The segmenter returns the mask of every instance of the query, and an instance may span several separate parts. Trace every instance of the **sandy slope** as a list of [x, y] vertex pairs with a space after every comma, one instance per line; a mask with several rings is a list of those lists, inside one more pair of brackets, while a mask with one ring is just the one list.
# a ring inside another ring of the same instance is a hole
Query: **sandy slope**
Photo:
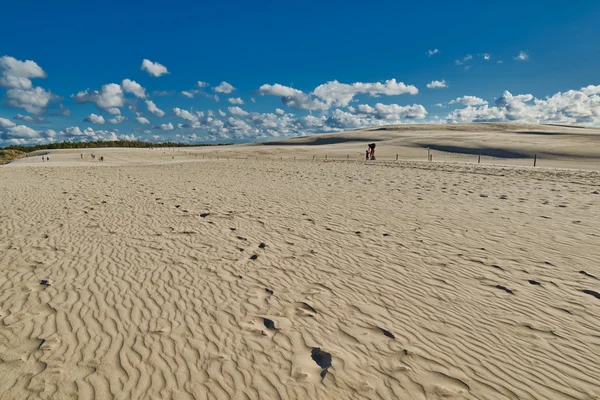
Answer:
[[[0, 170], [0, 399], [44, 398], [301, 399], [462, 399], [598, 399], [600, 375], [600, 279], [600, 173], [596, 171], [506, 167], [444, 163], [202, 159], [193, 154], [170, 155], [154, 150], [108, 150], [104, 167], [79, 159], [79, 152], [51, 153], [49, 165], [31, 157]], [[331, 355], [332, 363], [322, 381], [322, 369], [310, 356], [316, 347]]]

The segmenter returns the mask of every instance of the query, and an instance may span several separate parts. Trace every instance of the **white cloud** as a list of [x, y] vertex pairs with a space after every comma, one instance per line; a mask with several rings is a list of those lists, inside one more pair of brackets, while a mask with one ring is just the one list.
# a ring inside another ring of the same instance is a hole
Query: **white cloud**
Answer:
[[7, 132], [6, 132], [9, 137], [16, 138], [35, 138], [39, 136], [39, 133], [35, 130], [24, 125], [19, 125], [12, 127], [8, 128]]
[[125, 121], [126, 119], [125, 117], [121, 115], [119, 115], [107, 120], [108, 125], [109, 124], [119, 124]]
[[85, 117], [84, 121], [96, 124], [104, 124], [105, 122], [105, 120], [103, 116], [100, 116], [92, 113], [86, 117]]
[[141, 66], [141, 70], [145, 70], [151, 75], [155, 77], [159, 77], [161, 76], [169, 73], [167, 69], [164, 65], [162, 65], [157, 62], [152, 62], [148, 59], [144, 59]]
[[219, 93], [229, 94], [236, 90], [237, 89], [230, 84], [224, 81], [217, 86], [212, 89], [216, 92]]
[[219, 109], [218, 112], [221, 117], [225, 117], [226, 115], [226, 113]]
[[57, 98], [50, 92], [46, 91], [40, 87], [36, 87], [31, 89], [20, 89], [16, 88], [7, 90], [6, 94], [8, 101], [8, 105], [12, 107], [25, 109], [28, 113], [37, 114], [43, 112], [51, 100]]
[[230, 98], [229, 97], [228, 102], [232, 104], [236, 104], [243, 105], [244, 103], [244, 102], [241, 98], [237, 97], [239, 98]]
[[527, 60], [529, 57], [529, 56], [526, 52], [522, 51], [514, 58], [514, 60], [523, 61]]
[[482, 54], [482, 57], [485, 58], [483, 59], [487, 61], [491, 59], [491, 55], [487, 53], [483, 53], [485, 54]]
[[165, 112], [158, 108], [153, 101], [149, 100], [146, 100], [145, 102], [147, 106], [149, 112], [150, 112], [156, 116], [161, 117], [165, 116]]
[[115, 115], [120, 115], [121, 113], [120, 109], [115, 107], [112, 107], [105, 110], [109, 113]]
[[16, 126], [16, 124], [10, 120], [9, 119], [1, 118], [0, 119], [0, 129], [5, 128], [11, 128]]
[[195, 94], [196, 94], [199, 92], [195, 90], [191, 90], [189, 91], [182, 91], [181, 94], [186, 97], [190, 98], [194, 98]]
[[124, 106], [124, 94], [120, 85], [113, 83], [109, 83], [111, 84], [103, 85], [100, 91], [94, 91], [90, 93], [88, 90], [83, 91], [71, 96], [75, 101], [80, 103], [89, 102], [95, 103], [98, 108], [105, 110]]
[[197, 122], [199, 118], [195, 115], [184, 109], [177, 108], [173, 108], [173, 113], [178, 117], [182, 119], [186, 120], [190, 122]]
[[27, 90], [32, 88], [31, 78], [46, 78], [46, 74], [38, 64], [31, 60], [21, 61], [9, 56], [0, 57], [0, 70], [2, 70], [2, 75], [0, 78], [0, 86], [7, 88], [11, 88]]
[[325, 102], [329, 106], [345, 107], [350, 103], [357, 94], [369, 94], [370, 96], [385, 95], [398, 95], [407, 93], [414, 95], [418, 93], [418, 89], [412, 85], [407, 85], [402, 82], [397, 82], [395, 78], [384, 82], [368, 83], [357, 82], [350, 84], [345, 84], [341, 83], [336, 80], [328, 82], [317, 87], [312, 93]]
[[600, 125], [600, 96], [593, 94], [587, 94], [580, 90], [571, 90], [563, 93], [559, 92], [543, 100], [534, 98], [529, 94], [514, 96], [506, 90], [501, 97], [497, 99], [494, 107], [487, 106], [475, 107], [470, 106], [466, 108], [453, 111], [447, 117], [448, 122], [499, 122], [512, 121], [526, 123], [586, 124], [591, 125]]
[[475, 96], [463, 96], [449, 102], [449, 104], [458, 104], [470, 106], [477, 105], [483, 105], [488, 103], [484, 100]]
[[457, 65], [462, 65], [466, 63], [468, 61], [472, 60], [472, 58], [473, 58], [471, 54], [467, 54], [462, 60], [456, 60], [455, 63]]
[[240, 108], [240, 107], [235, 106], [233, 107], [228, 107], [229, 113], [235, 116], [246, 116], [250, 114], [246, 111]]
[[134, 120], [139, 124], [150, 124], [150, 121], [147, 119], [143, 117], [138, 117]]
[[42, 117], [38, 117], [34, 118], [30, 116], [17, 113], [15, 119], [27, 122], [28, 123], [35, 123], [39, 124], [43, 123], [47, 123], [48, 121]]
[[433, 50], [428, 50], [426, 54], [430, 57], [434, 55], [439, 53], [439, 51], [437, 48]]
[[142, 99], [146, 98], [146, 90], [140, 85], [136, 82], [128, 79], [124, 79], [122, 82], [122, 88], [124, 92], [133, 94], [137, 97]]
[[426, 108], [421, 105], [417, 104], [410, 106], [400, 106], [396, 104], [385, 105], [385, 104], [378, 103], [373, 106], [362, 104], [355, 109], [351, 108], [350, 112], [357, 115], [371, 115], [377, 119], [398, 120], [403, 118], [412, 119], [423, 119], [427, 114]]
[[580, 89], [580, 91], [587, 95], [589, 95], [600, 94], [600, 85], [594, 86], [595, 85], [590, 85], [586, 87]]
[[426, 86], [431, 89], [436, 88], [446, 88], [447, 86], [446, 81], [444, 80], [440, 81], [434, 80], [427, 84]]
[[289, 87], [284, 86], [279, 84], [269, 85], [271, 84], [264, 84], [259, 88], [258, 92], [262, 95], [278, 96], [283, 97], [293, 96], [301, 94], [305, 95], [302, 91]]
[[285, 114], [284, 110], [277, 108], [276, 107], [275, 113], [279, 115], [281, 115]]
[[197, 86], [201, 88], [205, 88], [209, 86], [209, 84], [207, 82], [199, 81], [197, 82]]
[[172, 130], [174, 129], [174, 125], [173, 127], [172, 123], [167, 123], [169, 124], [162, 124], [158, 127], [159, 129], [169, 131], [167, 130]]

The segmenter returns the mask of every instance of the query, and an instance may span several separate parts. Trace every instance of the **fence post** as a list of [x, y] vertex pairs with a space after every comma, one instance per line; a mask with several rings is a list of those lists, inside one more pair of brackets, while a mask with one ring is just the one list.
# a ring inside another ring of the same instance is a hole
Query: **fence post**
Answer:
[[398, 161], [398, 154], [396, 154], [396, 161]]
[[478, 164], [479, 164], [481, 159], [481, 155], [478, 155]]
[[347, 160], [349, 160], [349, 155], [347, 155]]
[[325, 156], [325, 159], [327, 159], [327, 153]]
[[315, 155], [313, 155], [313, 161], [315, 159]]
[[428, 159], [428, 161], [431, 161], [430, 150], [431, 149], [427, 148], [428, 154], [427, 153]]
[[533, 166], [535, 167], [537, 162], [537, 154], [534, 154], [534, 162]]

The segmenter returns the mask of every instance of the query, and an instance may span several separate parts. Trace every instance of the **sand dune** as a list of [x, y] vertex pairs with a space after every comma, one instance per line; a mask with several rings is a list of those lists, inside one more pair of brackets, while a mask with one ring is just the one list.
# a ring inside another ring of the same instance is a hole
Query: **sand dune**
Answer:
[[[310, 399], [600, 399], [600, 247], [600, 171], [433, 162], [303, 160], [316, 151], [341, 154], [365, 143], [341, 142], [305, 149], [320, 137], [298, 139], [300, 148], [283, 144], [208, 149], [164, 150], [102, 149], [106, 163], [81, 160], [78, 151], [50, 152], [50, 164], [30, 156], [0, 169], [0, 399], [43, 398]], [[555, 128], [568, 131], [560, 140], [591, 143], [596, 137], [592, 130], [570, 140], [574, 128]], [[376, 134], [386, 142], [417, 133], [379, 130]], [[352, 132], [329, 137], [364, 137], [365, 133]], [[593, 165], [596, 149], [587, 149], [586, 155]], [[460, 147], [470, 140], [468, 136], [451, 144]], [[270, 160], [283, 150], [285, 160]], [[523, 135], [532, 142], [540, 135]], [[244, 153], [251, 159], [234, 159]], [[525, 144], [514, 151], [528, 151]]]

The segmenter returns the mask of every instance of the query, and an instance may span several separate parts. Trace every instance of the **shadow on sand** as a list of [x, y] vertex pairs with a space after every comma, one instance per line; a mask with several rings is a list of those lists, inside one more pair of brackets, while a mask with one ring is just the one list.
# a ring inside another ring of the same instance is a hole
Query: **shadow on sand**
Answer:
[[455, 146], [428, 144], [423, 144], [419, 147], [427, 148], [434, 150], [446, 152], [464, 154], [479, 155], [500, 158], [516, 159], [523, 158], [530, 158], [533, 156], [526, 153], [497, 148], [472, 148]]
[[296, 141], [293, 139], [282, 141], [276, 141], [264, 142], [260, 145], [269, 146], [295, 146], [299, 145], [308, 146], [314, 146], [334, 144], [344, 143], [361, 142], [377, 142], [379, 141], [372, 138], [351, 138], [329, 137], [314, 137], [313, 141], [308, 142], [300, 141], [301, 140]]

